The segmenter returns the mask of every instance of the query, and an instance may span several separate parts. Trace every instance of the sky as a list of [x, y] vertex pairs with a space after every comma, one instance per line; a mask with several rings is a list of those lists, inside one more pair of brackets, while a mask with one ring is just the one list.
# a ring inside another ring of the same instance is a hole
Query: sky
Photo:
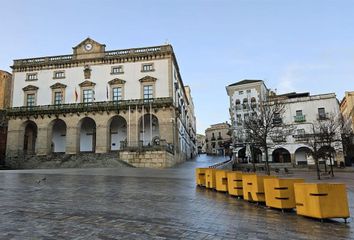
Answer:
[[127, 1], [105, 0], [0, 0], [0, 69], [10, 71], [14, 59], [70, 54], [73, 47], [88, 37], [107, 45], [106, 50], [111, 50], [159, 45], [168, 42], [173, 46], [184, 83], [191, 86], [197, 120], [197, 132], [203, 134], [206, 128], [215, 123], [229, 121], [229, 101], [225, 88], [229, 84], [245, 79], [261, 79], [265, 81], [266, 86], [280, 94], [291, 91], [306, 92], [313, 94], [336, 93], [339, 100], [343, 98], [345, 91], [354, 90], [354, 0], [147, 0], [131, 0]]

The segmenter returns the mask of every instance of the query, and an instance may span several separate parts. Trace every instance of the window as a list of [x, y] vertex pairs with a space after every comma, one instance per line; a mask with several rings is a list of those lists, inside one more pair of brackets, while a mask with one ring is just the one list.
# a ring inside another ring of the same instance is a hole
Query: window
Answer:
[[325, 108], [318, 108], [318, 118], [319, 120], [326, 119], [326, 115]]
[[115, 87], [112, 89], [113, 93], [113, 99], [111, 100], [115, 101], [119, 101], [123, 99], [122, 96], [122, 88], [120, 87]]
[[27, 94], [26, 97], [26, 106], [33, 106], [37, 105], [35, 103], [35, 94]]
[[152, 99], [153, 97], [153, 86], [151, 85], [145, 85], [143, 88], [143, 98], [146, 99]]
[[54, 105], [59, 105], [63, 103], [63, 96], [62, 92], [54, 92]]
[[305, 135], [305, 129], [297, 129], [297, 134], [299, 135], [303, 135], [301, 136]]
[[38, 80], [37, 73], [28, 73], [26, 79], [26, 81], [33, 81]]
[[124, 73], [123, 68], [123, 66], [119, 65], [121, 66], [113, 66], [111, 70], [111, 74], [123, 74]]
[[247, 93], [251, 93], [251, 90], [249, 89], [248, 88]]
[[151, 63], [149, 64], [143, 64], [142, 67], [142, 72], [154, 71], [153, 66], [153, 64]]
[[245, 114], [244, 115], [244, 120], [247, 121], [249, 120], [249, 114], [247, 113]]
[[303, 114], [302, 115], [302, 110], [297, 110], [296, 112], [296, 116], [302, 116]]
[[65, 78], [65, 72], [63, 71], [55, 71], [54, 74], [53, 78], [56, 79], [60, 79]]
[[242, 95], [243, 93], [243, 91], [239, 91], [239, 95]]
[[91, 89], [87, 89], [83, 90], [83, 102], [85, 103], [89, 103], [94, 101], [94, 91]]

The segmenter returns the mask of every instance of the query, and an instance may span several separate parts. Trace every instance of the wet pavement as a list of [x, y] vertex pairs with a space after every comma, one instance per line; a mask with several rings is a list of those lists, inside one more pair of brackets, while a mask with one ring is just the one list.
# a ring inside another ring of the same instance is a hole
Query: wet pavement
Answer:
[[[195, 161], [190, 161], [171, 169], [139, 169], [133, 168], [111, 169], [73, 169], [0, 171], [0, 239], [156, 239], [354, 239], [354, 225], [351, 219], [349, 224], [344, 224], [343, 220], [322, 222], [299, 216], [292, 212], [282, 212], [240, 200], [223, 193], [196, 188], [194, 178], [194, 168], [208, 166], [225, 160], [225, 158], [214, 158], [203, 155]], [[354, 173], [338, 173], [336, 180], [348, 181], [349, 197], [352, 217], [354, 213], [353, 205], [354, 201], [353, 193]], [[303, 173], [304, 177], [310, 179], [315, 178], [309, 173]]]

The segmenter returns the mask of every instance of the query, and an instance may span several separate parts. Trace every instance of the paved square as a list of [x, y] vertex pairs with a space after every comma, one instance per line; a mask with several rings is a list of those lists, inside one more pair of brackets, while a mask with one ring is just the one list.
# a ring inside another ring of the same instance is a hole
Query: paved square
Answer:
[[[125, 168], [119, 169], [75, 169], [0, 171], [0, 239], [156, 239], [354, 239], [354, 224], [329, 221], [321, 222], [313, 219], [297, 216], [294, 212], [286, 213], [251, 204], [222, 193], [196, 188], [194, 178], [194, 167], [207, 166], [224, 159], [201, 156], [197, 161], [185, 163], [175, 168], [162, 170]], [[337, 173], [338, 177], [331, 181], [347, 179], [351, 183], [349, 190], [350, 211], [353, 217], [353, 191], [354, 173]], [[316, 178], [305, 173], [303, 177]]]

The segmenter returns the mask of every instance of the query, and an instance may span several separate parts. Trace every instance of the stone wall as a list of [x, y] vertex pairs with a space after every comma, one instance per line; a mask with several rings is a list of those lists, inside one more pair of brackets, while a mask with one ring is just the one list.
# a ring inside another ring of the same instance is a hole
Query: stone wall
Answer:
[[134, 166], [135, 167], [158, 168], [166, 168], [171, 167], [181, 162], [185, 161], [185, 159], [181, 158], [180, 155], [175, 156], [172, 154], [166, 151], [162, 150], [156, 150], [154, 151], [146, 151], [138, 152], [124, 151], [120, 151], [119, 156], [120, 159]]

